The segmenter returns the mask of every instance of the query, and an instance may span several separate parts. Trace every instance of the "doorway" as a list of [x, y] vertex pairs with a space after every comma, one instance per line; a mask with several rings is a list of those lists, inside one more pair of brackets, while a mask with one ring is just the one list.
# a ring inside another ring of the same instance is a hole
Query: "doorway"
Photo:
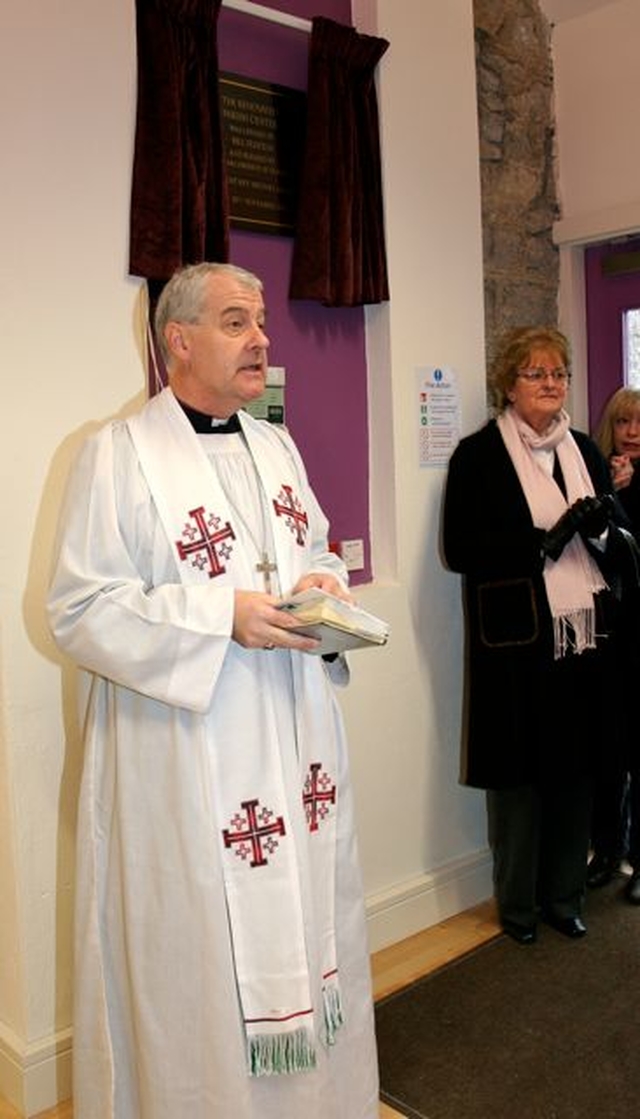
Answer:
[[640, 237], [636, 236], [585, 247], [585, 288], [587, 335], [589, 421], [591, 432], [597, 428], [606, 401], [615, 390], [627, 383], [640, 388], [640, 255]]

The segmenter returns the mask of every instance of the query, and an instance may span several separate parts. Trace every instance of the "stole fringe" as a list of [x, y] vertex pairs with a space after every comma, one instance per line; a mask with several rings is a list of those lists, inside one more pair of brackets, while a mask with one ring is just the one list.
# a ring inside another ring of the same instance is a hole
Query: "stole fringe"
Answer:
[[250, 1076], [264, 1076], [295, 1073], [309, 1070], [315, 1068], [316, 1058], [313, 1037], [309, 1030], [301, 1029], [281, 1034], [252, 1036], [248, 1040], [248, 1059]]
[[324, 1022], [325, 1032], [324, 1041], [329, 1046], [335, 1044], [337, 1030], [343, 1025], [344, 1020], [342, 1011], [340, 990], [337, 984], [332, 984], [323, 988], [322, 994], [323, 998]]
[[[280, 1034], [251, 1036], [248, 1040], [248, 1061], [250, 1075], [255, 1076], [290, 1074], [307, 1071], [316, 1067], [316, 1058], [313, 1034], [309, 1030], [301, 1028], [295, 1031]], [[340, 990], [336, 982], [323, 988], [324, 1043], [329, 1047], [335, 1044], [337, 1032], [344, 1023]]]

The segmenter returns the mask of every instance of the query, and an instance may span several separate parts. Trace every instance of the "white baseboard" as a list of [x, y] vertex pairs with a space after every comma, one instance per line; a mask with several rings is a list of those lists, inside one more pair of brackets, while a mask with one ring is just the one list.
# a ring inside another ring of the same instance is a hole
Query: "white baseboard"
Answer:
[[489, 849], [484, 849], [375, 895], [369, 895], [366, 900], [367, 925], [371, 952], [379, 951], [441, 921], [476, 905], [492, 896], [492, 861]]
[[26, 1119], [46, 1110], [71, 1097], [71, 1028], [63, 1030], [51, 1036], [26, 1045], [9, 1029], [0, 1023], [0, 1094]]

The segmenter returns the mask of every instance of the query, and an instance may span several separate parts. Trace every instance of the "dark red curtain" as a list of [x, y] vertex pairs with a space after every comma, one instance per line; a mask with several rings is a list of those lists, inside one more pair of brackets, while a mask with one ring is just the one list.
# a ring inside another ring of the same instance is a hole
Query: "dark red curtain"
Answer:
[[164, 282], [180, 265], [206, 260], [228, 261], [228, 200], [224, 164], [218, 86], [217, 22], [222, 0], [136, 0], [138, 84], [136, 130], [130, 220], [130, 274]]
[[368, 36], [323, 17], [315, 17], [310, 38], [306, 142], [295, 238], [290, 291], [290, 298], [316, 300], [328, 306], [351, 306], [380, 302], [389, 299], [384, 231], [378, 109], [374, 69], [389, 45], [386, 40]]

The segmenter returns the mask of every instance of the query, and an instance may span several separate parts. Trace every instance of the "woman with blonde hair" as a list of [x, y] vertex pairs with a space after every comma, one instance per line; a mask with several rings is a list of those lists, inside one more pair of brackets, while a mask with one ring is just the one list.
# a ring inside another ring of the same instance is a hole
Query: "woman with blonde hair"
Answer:
[[[639, 677], [640, 661], [639, 613], [640, 590], [626, 587], [616, 640], [621, 702], [612, 716], [617, 719], [616, 749], [611, 750], [596, 785], [592, 829], [593, 856], [587, 872], [587, 884], [593, 888], [605, 885], [616, 875], [624, 857], [631, 864], [632, 873], [625, 886], [624, 895], [631, 904], [640, 905], [640, 747], [633, 723], [634, 713], [631, 709]], [[640, 537], [640, 390], [630, 387], [623, 387], [614, 392], [607, 401], [595, 439], [609, 464], [614, 488], [636, 538]]]

